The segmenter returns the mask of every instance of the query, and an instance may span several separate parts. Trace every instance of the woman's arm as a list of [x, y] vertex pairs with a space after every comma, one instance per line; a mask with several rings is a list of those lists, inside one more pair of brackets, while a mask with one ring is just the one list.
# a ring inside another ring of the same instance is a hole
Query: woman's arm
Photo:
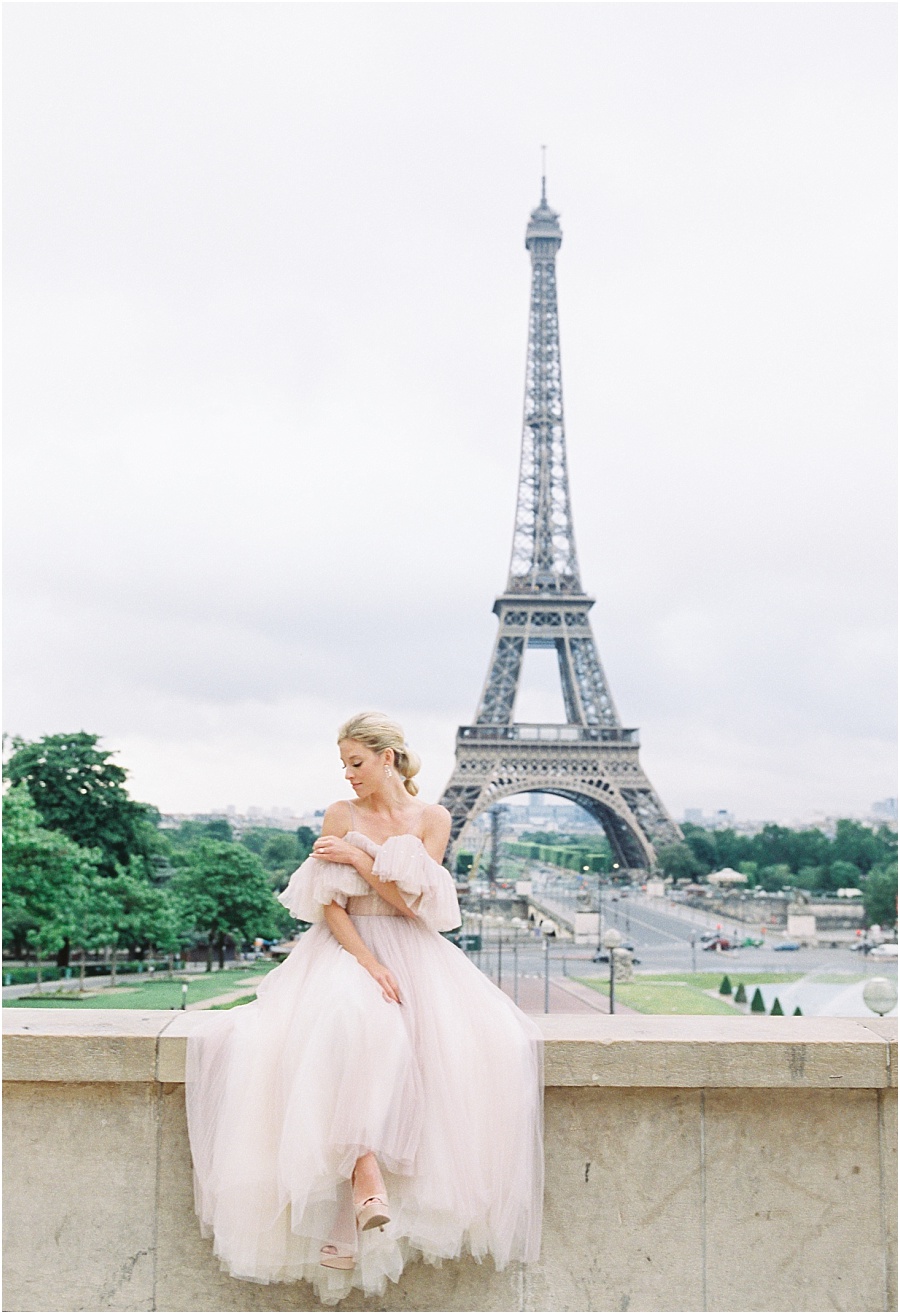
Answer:
[[398, 984], [390, 971], [378, 961], [367, 947], [359, 934], [346, 910], [336, 903], [332, 902], [324, 909], [324, 919], [334, 937], [346, 951], [352, 954], [360, 964], [373, 978], [381, 988], [384, 998], [390, 1002], [401, 1003]]
[[417, 916], [409, 907], [393, 881], [384, 881], [373, 873], [374, 859], [362, 850], [346, 842], [343, 837], [349, 832], [349, 806], [338, 803], [330, 806], [324, 815], [321, 836], [314, 842], [313, 855], [321, 859], [353, 866], [359, 875], [388, 903], [404, 916], [413, 919]]

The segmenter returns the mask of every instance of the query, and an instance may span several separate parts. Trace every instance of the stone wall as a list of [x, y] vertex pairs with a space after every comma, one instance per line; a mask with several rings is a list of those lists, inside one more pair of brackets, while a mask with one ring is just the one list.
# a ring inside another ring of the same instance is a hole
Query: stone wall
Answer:
[[[578, 1016], [540, 1018], [546, 1037], [546, 1186], [544, 1243], [539, 1263], [496, 1273], [491, 1263], [413, 1264], [381, 1300], [347, 1299], [340, 1308], [411, 1310], [880, 1310], [896, 1308], [896, 1022], [785, 1017], [685, 1018]], [[308, 1310], [320, 1308], [306, 1284], [255, 1286], [222, 1274], [194, 1220], [183, 1088], [185, 1037], [199, 1019], [190, 1014], [22, 1009], [4, 1011], [5, 1309], [25, 1310]]]

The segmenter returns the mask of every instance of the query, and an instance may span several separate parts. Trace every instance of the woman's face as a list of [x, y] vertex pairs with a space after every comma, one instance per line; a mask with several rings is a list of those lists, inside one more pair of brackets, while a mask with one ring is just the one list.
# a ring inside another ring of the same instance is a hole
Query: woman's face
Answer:
[[339, 743], [340, 756], [345, 768], [345, 777], [359, 798], [368, 796], [385, 783], [385, 764], [389, 765], [392, 755], [390, 749], [377, 753], [358, 741], [347, 739]]

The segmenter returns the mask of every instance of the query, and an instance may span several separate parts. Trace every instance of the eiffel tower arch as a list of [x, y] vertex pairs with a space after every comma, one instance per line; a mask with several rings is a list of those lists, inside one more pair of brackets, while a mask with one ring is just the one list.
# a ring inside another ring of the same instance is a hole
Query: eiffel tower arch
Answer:
[[[555, 264], [562, 237], [558, 215], [548, 206], [544, 179], [540, 204], [531, 214], [525, 235], [532, 271], [523, 432], [511, 562], [506, 588], [493, 605], [500, 624], [474, 724], [458, 728], [455, 767], [440, 802], [452, 812], [452, 853], [458, 849], [467, 826], [481, 813], [505, 797], [525, 792], [551, 793], [579, 804], [602, 825], [620, 867], [647, 870], [655, 864], [655, 847], [683, 838], [639, 765], [639, 731], [621, 725], [596, 648], [588, 614], [594, 601], [581, 586], [572, 521], [566, 460]], [[566, 721], [561, 724], [524, 724], [513, 720], [525, 650], [552, 647], [557, 656]]]

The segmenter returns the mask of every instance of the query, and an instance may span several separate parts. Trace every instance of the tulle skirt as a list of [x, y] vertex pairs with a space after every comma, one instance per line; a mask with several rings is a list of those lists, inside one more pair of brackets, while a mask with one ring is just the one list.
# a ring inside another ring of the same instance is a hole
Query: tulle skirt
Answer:
[[[491, 1254], [498, 1269], [512, 1260], [532, 1261], [539, 1253], [543, 1184], [542, 1129], [542, 1044], [539, 1029], [454, 946], [419, 922], [395, 916], [358, 916], [352, 920], [367, 945], [398, 980], [402, 1004], [387, 1002], [372, 977], [339, 945], [324, 922], [313, 925], [283, 964], [263, 980], [255, 1003], [207, 1018], [188, 1042], [187, 1103], [197, 1214], [223, 1266], [236, 1278], [265, 1282], [307, 1279], [326, 1303], [335, 1303], [357, 1285], [367, 1294], [383, 1294], [387, 1278], [397, 1280], [410, 1257], [437, 1263], [469, 1252], [478, 1259]], [[357, 1157], [373, 1150], [383, 1170], [393, 1221], [382, 1231], [356, 1232], [349, 1179]], [[353, 1271], [328, 1270], [319, 1264], [320, 1247], [329, 1243], [357, 1250]]]

